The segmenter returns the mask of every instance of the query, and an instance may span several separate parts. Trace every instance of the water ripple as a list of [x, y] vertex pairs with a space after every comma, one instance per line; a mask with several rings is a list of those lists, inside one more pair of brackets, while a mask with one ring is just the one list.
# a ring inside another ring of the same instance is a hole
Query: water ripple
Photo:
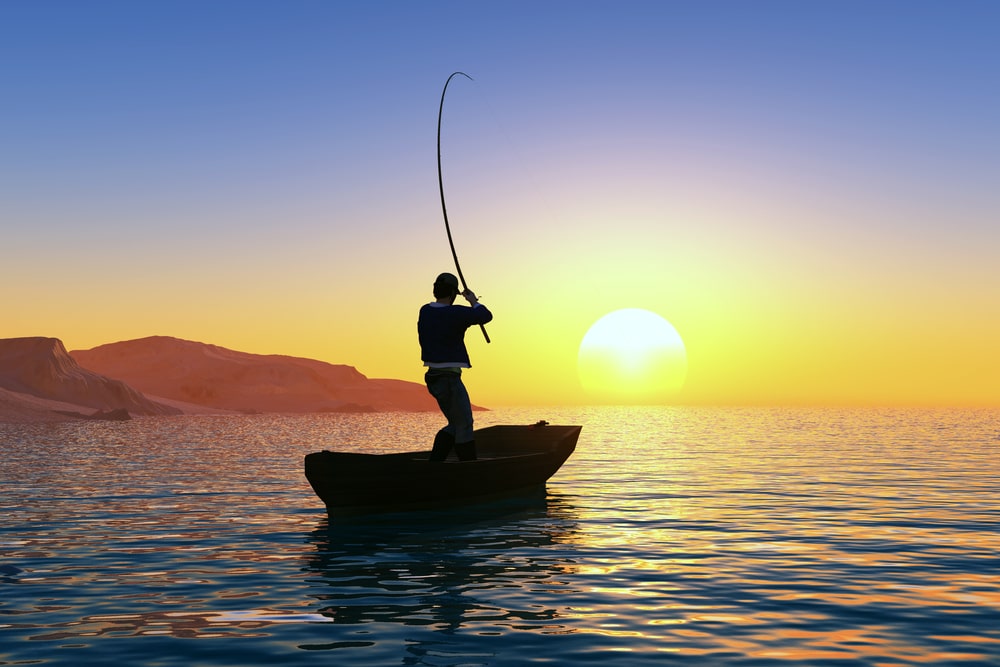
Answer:
[[478, 509], [343, 519], [328, 518], [301, 475], [301, 456], [319, 448], [381, 449], [418, 447], [433, 436], [437, 420], [431, 415], [137, 419], [133, 422], [0, 426], [3, 523], [0, 528], [0, 664], [312, 665], [321, 653], [335, 664], [508, 665], [539, 663], [648, 665], [670, 663], [745, 665], [984, 665], [1000, 663], [1000, 466], [996, 462], [997, 411], [619, 409], [543, 411], [535, 409], [486, 413], [481, 423], [552, 421], [586, 425], [578, 451], [550, 483], [545, 496]]

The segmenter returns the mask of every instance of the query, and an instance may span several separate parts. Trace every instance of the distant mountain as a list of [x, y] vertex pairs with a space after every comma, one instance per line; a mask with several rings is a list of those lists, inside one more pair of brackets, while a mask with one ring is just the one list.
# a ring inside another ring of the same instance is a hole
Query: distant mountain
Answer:
[[351, 366], [337, 365], [310, 359], [280, 355], [263, 355], [240, 352], [213, 345], [163, 336], [145, 338], [103, 345], [89, 350], [74, 350], [69, 354], [82, 366], [98, 373], [119, 379], [149, 396], [173, 404], [191, 404], [219, 410], [246, 412], [363, 412], [436, 410], [438, 406], [422, 384], [390, 379], [369, 379]]
[[56, 419], [55, 414], [70, 412], [88, 415], [97, 411], [106, 412], [124, 409], [133, 415], [159, 415], [180, 414], [180, 410], [151, 400], [126, 383], [83, 368], [70, 356], [59, 339], [42, 337], [0, 339], [0, 417], [13, 421], [30, 421]]

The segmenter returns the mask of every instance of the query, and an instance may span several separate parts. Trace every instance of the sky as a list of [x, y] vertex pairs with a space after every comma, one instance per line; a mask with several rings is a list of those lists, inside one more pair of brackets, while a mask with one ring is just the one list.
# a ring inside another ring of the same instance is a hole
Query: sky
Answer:
[[441, 212], [436, 163], [437, 115], [443, 83], [454, 70], [469, 73], [449, 85], [442, 126], [442, 158], [449, 219], [465, 278], [494, 313], [488, 345], [474, 328], [466, 336], [474, 367], [464, 376], [475, 403], [486, 406], [587, 403], [577, 372], [577, 349], [590, 326], [612, 310], [641, 307], [669, 320], [685, 343], [688, 376], [676, 404], [749, 405], [1000, 406], [1000, 17], [1000, 4], [980, 1], [425, 2], [9, 0], [0, 4], [0, 337], [53, 336], [72, 350], [152, 335], [169, 335], [249, 352], [296, 355], [355, 366], [368, 377], [422, 381], [415, 316], [438, 272], [454, 270]]

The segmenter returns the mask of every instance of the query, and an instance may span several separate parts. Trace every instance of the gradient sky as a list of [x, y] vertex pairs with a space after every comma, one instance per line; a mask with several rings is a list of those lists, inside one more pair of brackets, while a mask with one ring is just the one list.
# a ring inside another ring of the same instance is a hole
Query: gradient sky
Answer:
[[291, 354], [353, 365], [368, 376], [422, 380], [414, 322], [436, 273], [452, 269], [437, 188], [435, 137], [440, 88], [455, 69], [471, 74], [449, 87], [444, 123], [445, 187], [457, 250], [470, 285], [496, 313], [488, 346], [474, 329], [467, 336], [474, 367], [466, 377], [475, 402], [490, 406], [585, 401], [576, 374], [577, 347], [591, 323], [615, 308], [646, 308], [671, 321], [687, 344], [688, 378], [679, 403], [754, 404], [1000, 405], [1000, 4], [988, 1], [692, 2], [133, 2], [10, 0], [0, 4], [0, 337], [54, 335], [71, 350], [160, 333], [250, 352]]

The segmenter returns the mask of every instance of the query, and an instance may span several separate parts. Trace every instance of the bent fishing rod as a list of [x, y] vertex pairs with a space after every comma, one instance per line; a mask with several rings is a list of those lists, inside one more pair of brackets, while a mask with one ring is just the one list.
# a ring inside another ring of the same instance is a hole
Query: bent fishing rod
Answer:
[[[457, 274], [464, 291], [469, 289], [461, 269], [452, 236], [447, 212], [443, 182], [443, 177], [441, 155], [441, 133], [444, 101], [448, 86], [452, 79], [457, 75], [461, 75], [472, 81], [472, 77], [459, 70], [451, 74], [445, 82], [440, 101], [437, 134], [437, 160], [440, 195], [443, 215], [449, 244], [454, 261]], [[491, 342], [484, 325], [480, 324], [480, 328], [487, 343]]]

